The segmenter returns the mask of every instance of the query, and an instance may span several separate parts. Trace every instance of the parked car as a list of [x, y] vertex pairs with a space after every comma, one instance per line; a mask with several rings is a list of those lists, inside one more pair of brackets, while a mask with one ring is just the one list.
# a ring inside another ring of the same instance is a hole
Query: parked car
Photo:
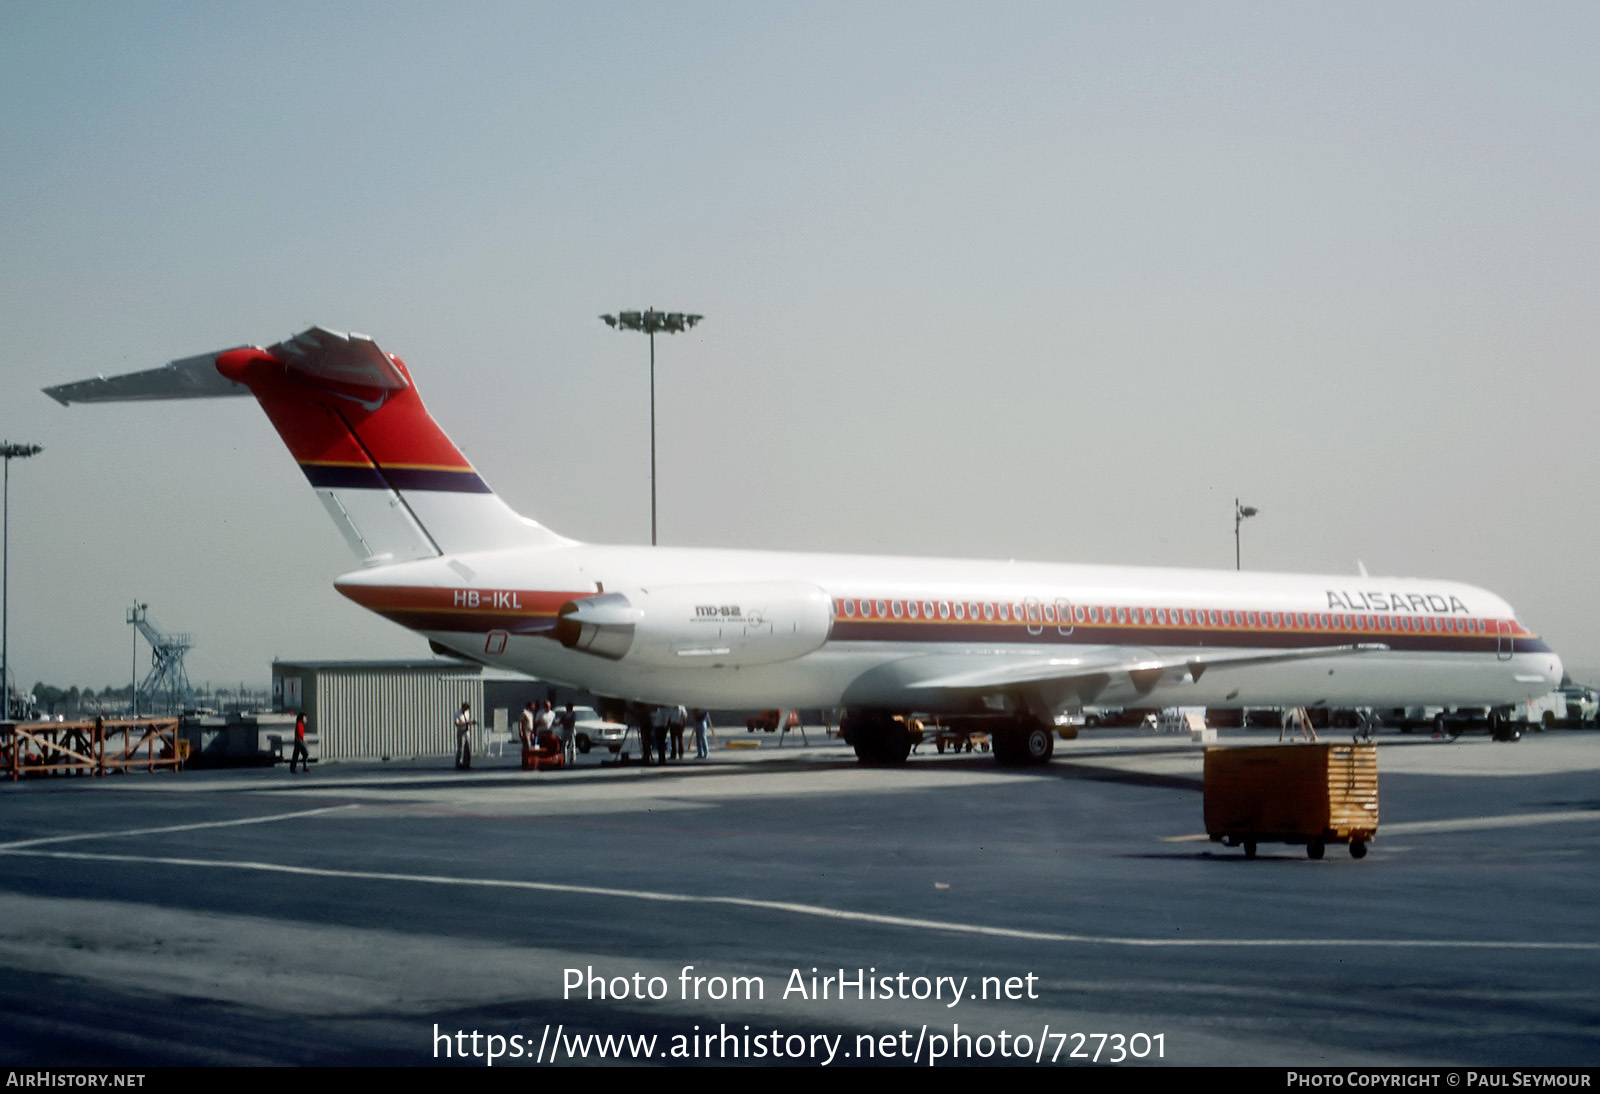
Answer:
[[[572, 709], [575, 716], [574, 735], [575, 745], [579, 753], [587, 754], [597, 745], [605, 747], [614, 754], [620, 752], [627, 733], [627, 727], [621, 723], [604, 720], [593, 708], [576, 706]], [[562, 713], [558, 711], [558, 720]]]

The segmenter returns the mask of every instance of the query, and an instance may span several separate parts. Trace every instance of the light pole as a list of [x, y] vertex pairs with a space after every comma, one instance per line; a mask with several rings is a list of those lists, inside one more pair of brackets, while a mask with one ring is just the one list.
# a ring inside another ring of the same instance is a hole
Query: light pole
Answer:
[[8, 442], [0, 442], [0, 454], [4, 460], [4, 473], [3, 528], [0, 532], [0, 584], [0, 698], [0, 720], [9, 720], [11, 715], [8, 650], [9, 508], [9, 465], [12, 459], [29, 458], [41, 452], [42, 446], [35, 444], [16, 444]]
[[651, 495], [651, 545], [657, 545], [656, 466], [655, 365], [654, 338], [656, 333], [679, 333], [692, 328], [705, 317], [701, 315], [677, 312], [663, 313], [650, 308], [642, 312], [636, 311], [599, 316], [612, 329], [641, 331], [649, 335], [650, 345]]
[[137, 697], [137, 643], [140, 624], [144, 622], [147, 616], [147, 604], [134, 601], [133, 606], [127, 611], [126, 620], [133, 630], [130, 687], [131, 718], [138, 719]]
[[1238, 498], [1236, 496], [1235, 503], [1236, 567], [1236, 571], [1241, 569], [1240, 540], [1240, 527], [1244, 519], [1257, 515], [1259, 509], [1248, 506], [1241, 506]]

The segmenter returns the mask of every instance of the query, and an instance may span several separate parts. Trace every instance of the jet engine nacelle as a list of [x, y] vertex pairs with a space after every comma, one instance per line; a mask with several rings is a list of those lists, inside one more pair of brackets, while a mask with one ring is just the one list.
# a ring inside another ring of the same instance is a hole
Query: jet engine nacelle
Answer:
[[832, 623], [832, 599], [819, 587], [801, 582], [753, 582], [747, 583], [666, 586], [604, 593], [567, 603], [559, 611], [554, 635], [565, 647], [629, 664], [679, 668], [756, 666], [792, 660], [820, 648], [828, 639]]

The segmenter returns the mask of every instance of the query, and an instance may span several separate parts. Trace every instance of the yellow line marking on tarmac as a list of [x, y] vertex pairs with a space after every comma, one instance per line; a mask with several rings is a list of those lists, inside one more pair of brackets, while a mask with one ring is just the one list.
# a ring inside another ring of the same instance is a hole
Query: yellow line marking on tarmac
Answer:
[[266, 816], [138, 829], [125, 829], [37, 838], [0, 844], [0, 852], [10, 852], [48, 844], [105, 838], [160, 834], [258, 824], [317, 815], [357, 807], [354, 803]]
[[458, 877], [309, 867], [243, 860], [232, 861], [74, 852], [0, 849], [0, 853], [31, 857], [236, 870], [354, 880], [387, 881], [471, 888], [560, 893], [667, 903], [737, 907], [893, 927], [1029, 941], [1155, 948], [1403, 948], [1479, 950], [1600, 951], [1600, 942], [1434, 939], [1315, 938], [1245, 939], [1205, 938], [1178, 939], [1105, 936], [1012, 928], [855, 911], [801, 903], [726, 896], [711, 896], [507, 879]]

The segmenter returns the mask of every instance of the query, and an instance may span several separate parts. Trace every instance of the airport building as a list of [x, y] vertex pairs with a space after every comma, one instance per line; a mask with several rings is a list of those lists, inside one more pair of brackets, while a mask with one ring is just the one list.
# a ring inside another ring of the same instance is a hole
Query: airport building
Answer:
[[479, 724], [473, 731], [473, 753], [482, 755], [487, 729], [507, 730], [528, 700], [583, 701], [587, 699], [524, 676], [462, 662], [431, 659], [411, 661], [274, 661], [271, 674], [273, 703], [276, 711], [305, 713], [312, 754], [321, 760], [394, 759], [453, 755], [456, 748], [455, 717], [463, 702], [470, 702]]

